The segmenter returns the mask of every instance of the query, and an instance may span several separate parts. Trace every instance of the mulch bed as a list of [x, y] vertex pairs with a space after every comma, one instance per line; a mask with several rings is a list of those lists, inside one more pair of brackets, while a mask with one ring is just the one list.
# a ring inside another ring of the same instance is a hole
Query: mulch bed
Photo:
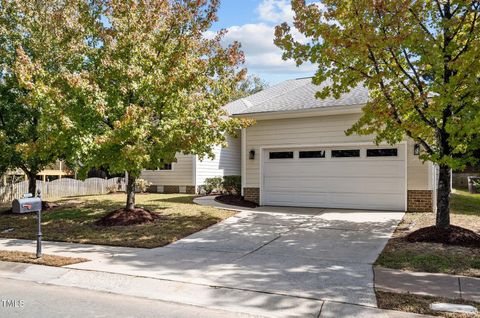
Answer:
[[409, 242], [421, 242], [438, 243], [450, 245], [454, 245], [466, 247], [480, 247], [480, 235], [470, 230], [456, 226], [452, 225], [447, 229], [443, 229], [433, 226], [422, 228], [411, 233], [406, 236], [406, 240]]
[[242, 196], [236, 195], [220, 195], [215, 198], [215, 201], [225, 204], [229, 205], [245, 207], [251, 208], [255, 208], [259, 205], [254, 202], [249, 201], [245, 200]]
[[124, 208], [113, 211], [106, 215], [94, 223], [99, 226], [124, 226], [146, 224], [153, 223], [157, 220], [166, 217], [156, 213], [143, 208], [136, 208], [132, 210], [128, 210]]

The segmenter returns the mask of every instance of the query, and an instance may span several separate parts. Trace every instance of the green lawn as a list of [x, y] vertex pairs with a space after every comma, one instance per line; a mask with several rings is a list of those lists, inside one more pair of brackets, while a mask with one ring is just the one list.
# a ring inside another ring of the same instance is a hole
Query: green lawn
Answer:
[[[146, 208], [162, 214], [166, 218], [162, 218], [151, 224], [120, 227], [101, 227], [94, 225], [95, 221], [110, 212], [124, 206], [125, 194], [114, 194], [110, 195], [77, 197], [56, 201], [60, 206], [51, 211], [44, 212], [42, 222], [43, 240], [135, 247], [151, 248], [163, 246], [203, 229], [233, 215], [234, 212], [204, 206], [200, 206], [193, 203], [194, 196], [177, 194], [137, 194], [136, 198], [137, 206]], [[35, 239], [36, 223], [34, 214], [22, 215], [16, 215], [8, 213], [4, 209], [0, 214], [0, 237], [5, 238]], [[12, 227], [13, 231], [1, 233]]]
[[[411, 243], [404, 240], [404, 237], [411, 232], [423, 227], [433, 225], [435, 221], [435, 215], [432, 213], [407, 213], [404, 219], [377, 260], [376, 265], [389, 268], [428, 272], [456, 274], [470, 276], [480, 277], [480, 248], [469, 248], [457, 246], [446, 246], [441, 244], [429, 243]], [[452, 195], [451, 206], [451, 223], [480, 233], [480, 194], [470, 194], [465, 191], [456, 190]]]

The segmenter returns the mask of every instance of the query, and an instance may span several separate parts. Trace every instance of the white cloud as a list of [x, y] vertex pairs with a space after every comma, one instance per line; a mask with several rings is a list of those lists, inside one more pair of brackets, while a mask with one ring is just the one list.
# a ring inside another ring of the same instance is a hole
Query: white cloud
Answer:
[[[294, 13], [291, 8], [290, 0], [262, 0], [256, 10], [259, 22], [255, 23], [233, 26], [227, 28], [227, 33], [222, 41], [226, 45], [235, 41], [242, 43], [242, 49], [245, 53], [246, 60], [245, 65], [248, 69], [250, 73], [254, 73], [266, 78], [275, 78], [275, 80], [292, 78], [300, 76], [309, 76], [314, 74], [316, 67], [307, 62], [298, 68], [293, 60], [284, 61], [282, 58], [282, 50], [275, 46], [274, 42], [274, 30], [276, 25], [287, 22], [291, 25], [294, 17]], [[307, 39], [292, 27], [293, 36], [299, 41], [304, 43]], [[208, 37], [213, 37], [215, 33], [210, 31], [205, 34]]]
[[291, 22], [293, 21], [294, 13], [291, 8], [290, 1], [284, 0], [264, 0], [257, 6], [257, 12], [259, 13], [259, 17], [262, 21], [276, 23]]
[[299, 68], [296, 67], [295, 62], [291, 60], [285, 62], [282, 58], [282, 51], [273, 43], [274, 39], [274, 26], [268, 25], [264, 23], [248, 24], [240, 26], [233, 26], [228, 28], [228, 32], [225, 36], [223, 40], [225, 44], [237, 41], [242, 44], [242, 50], [245, 52], [246, 60], [245, 66], [253, 72], [272, 72], [276, 73], [283, 72], [297, 72], [301, 73], [306, 72], [312, 73], [315, 69], [312, 65], [305, 65]]

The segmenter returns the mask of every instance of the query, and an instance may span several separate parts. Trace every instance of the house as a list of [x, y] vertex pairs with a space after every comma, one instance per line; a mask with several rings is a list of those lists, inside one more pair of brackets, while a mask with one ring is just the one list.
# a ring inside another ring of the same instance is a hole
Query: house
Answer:
[[176, 156], [176, 162], [166, 165], [160, 170], [144, 170], [141, 174], [141, 178], [151, 182], [150, 192], [169, 193], [182, 193], [195, 194], [199, 192], [199, 186], [203, 185], [206, 178], [227, 176], [232, 175], [240, 175], [241, 171], [241, 144], [240, 139], [232, 136], [227, 136], [228, 147], [217, 146], [213, 148], [215, 159], [205, 158], [202, 161], [198, 156], [178, 153]]
[[254, 119], [257, 123], [241, 131], [241, 169], [243, 194], [245, 198], [263, 205], [337, 208], [378, 210], [419, 211], [432, 211], [434, 207], [435, 167], [430, 163], [424, 163], [419, 158], [420, 147], [411, 140], [407, 139], [403, 142], [393, 146], [387, 144], [375, 145], [372, 136], [346, 135], [345, 131], [360, 118], [362, 108], [368, 100], [368, 90], [361, 85], [338, 98], [316, 99], [315, 94], [321, 87], [313, 85], [310, 77], [287, 81], [227, 105], [234, 117], [242, 117]]
[[[37, 179], [45, 182], [63, 178], [74, 177], [75, 172], [68, 168], [63, 161], [57, 160], [55, 163], [48, 166], [43, 170], [37, 174]], [[20, 169], [17, 169], [8, 171], [2, 177], [2, 181], [4, 185], [11, 182], [15, 183], [19, 180], [28, 180], [28, 178], [24, 171]]]

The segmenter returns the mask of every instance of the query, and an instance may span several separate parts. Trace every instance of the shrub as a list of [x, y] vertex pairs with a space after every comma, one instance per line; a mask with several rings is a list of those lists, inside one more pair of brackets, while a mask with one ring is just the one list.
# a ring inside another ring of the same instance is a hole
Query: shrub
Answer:
[[472, 180], [474, 181], [473, 182], [475, 187], [477, 191], [480, 191], [480, 178], [476, 178]]
[[149, 186], [153, 184], [144, 179], [136, 179], [135, 184], [135, 189], [140, 191], [142, 193], [146, 192]]
[[241, 176], [237, 176], [235, 175], [233, 176], [224, 176], [223, 179], [223, 187], [225, 190], [229, 195], [236, 194], [240, 194], [241, 192]]
[[222, 178], [220, 177], [212, 177], [214, 178], [209, 178], [205, 179], [204, 185], [203, 187], [207, 195], [212, 193], [214, 190], [221, 191], [222, 189]]
[[110, 185], [106, 187], [107, 193], [109, 194], [113, 194], [117, 192], [118, 190], [118, 185], [116, 184], [114, 185]]

